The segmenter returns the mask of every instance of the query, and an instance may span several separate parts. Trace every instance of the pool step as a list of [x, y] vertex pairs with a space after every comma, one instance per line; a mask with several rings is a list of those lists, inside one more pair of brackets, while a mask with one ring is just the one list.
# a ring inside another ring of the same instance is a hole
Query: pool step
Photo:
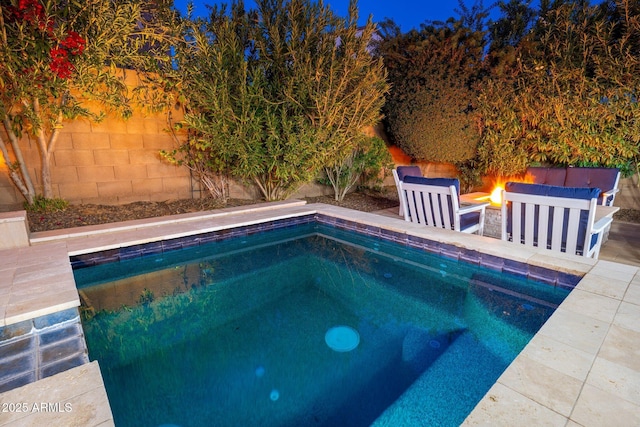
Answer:
[[[507, 366], [505, 365], [492, 371], [483, 372], [480, 376], [476, 375], [478, 370], [486, 370], [488, 366], [495, 366], [493, 362], [487, 363], [482, 362], [497, 357], [491, 350], [482, 345], [472, 333], [465, 332], [455, 340], [443, 354], [371, 425], [376, 427], [406, 425], [446, 425], [457, 426], [462, 422], [493, 384]], [[447, 419], [437, 418], [444, 407], [450, 408], [446, 413]], [[471, 359], [479, 363], [468, 363]], [[469, 358], [469, 352], [474, 355]], [[471, 382], [468, 378], [475, 378]]]
[[0, 393], [22, 386], [89, 362], [87, 351], [77, 307], [0, 328], [0, 386]]

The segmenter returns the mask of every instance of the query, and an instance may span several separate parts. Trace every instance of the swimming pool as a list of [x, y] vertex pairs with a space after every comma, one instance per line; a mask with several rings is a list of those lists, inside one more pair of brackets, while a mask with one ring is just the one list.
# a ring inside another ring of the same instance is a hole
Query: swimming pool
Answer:
[[[171, 423], [179, 425], [336, 425], [389, 425], [460, 424], [501, 373], [568, 293], [568, 288], [526, 280], [521, 275], [500, 273], [382, 239], [369, 237], [310, 221], [293, 227], [222, 240], [189, 249], [136, 255], [122, 250], [119, 263], [74, 270], [78, 286], [92, 318], [84, 324], [91, 357], [100, 361], [116, 422], [120, 425], [157, 425]], [[334, 326], [348, 326], [359, 339], [355, 347], [350, 343], [336, 351], [328, 345]], [[132, 272], [145, 273], [131, 280]]]

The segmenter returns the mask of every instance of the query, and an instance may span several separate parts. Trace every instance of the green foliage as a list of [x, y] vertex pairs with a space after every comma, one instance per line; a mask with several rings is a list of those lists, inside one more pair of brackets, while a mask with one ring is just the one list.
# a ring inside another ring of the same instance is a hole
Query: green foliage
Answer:
[[335, 199], [340, 202], [350, 190], [360, 182], [364, 185], [368, 185], [380, 183], [384, 177], [393, 167], [391, 156], [384, 141], [377, 137], [367, 137], [363, 136], [360, 144], [347, 157], [342, 159], [331, 166], [325, 166], [324, 171], [326, 182], [333, 187]]
[[502, 52], [518, 46], [531, 28], [537, 15], [535, 10], [531, 6], [532, 0], [513, 0], [505, 1], [501, 0], [496, 3], [502, 14], [496, 21], [492, 21], [489, 25], [489, 29], [491, 42], [490, 49], [490, 55]]
[[363, 166], [360, 179], [362, 186], [372, 187], [379, 186], [394, 167], [393, 161], [387, 145], [380, 137], [373, 137], [369, 139], [369, 146], [361, 151], [362, 162]]
[[[0, 136], [0, 154], [10, 166], [8, 175], [28, 202], [32, 204], [37, 191], [29, 172], [40, 168], [42, 191], [45, 198], [53, 198], [49, 164], [61, 129], [67, 121], [81, 117], [100, 121], [105, 111], [118, 111], [125, 117], [130, 116], [136, 98], [143, 98], [151, 93], [140, 89], [131, 92], [125, 83], [126, 75], [137, 73], [141, 87], [152, 82], [143, 74], [170, 66], [169, 47], [171, 42], [169, 1], [163, 0], [151, 3], [143, 0], [129, 1], [119, 0], [113, 1], [91, 0], [80, 2], [59, 2], [36, 0], [13, 0], [1, 3], [0, 11], [0, 120], [4, 129]], [[21, 152], [20, 139], [27, 135], [35, 142], [40, 154], [40, 164], [28, 164]], [[159, 106], [158, 98], [151, 103]]]
[[41, 213], [49, 213], [53, 212], [64, 211], [68, 207], [68, 203], [66, 200], [58, 198], [53, 198], [49, 199], [44, 197], [41, 195], [36, 195], [31, 203], [24, 202], [24, 209], [30, 212]]
[[391, 140], [413, 158], [420, 160], [443, 162], [460, 162], [473, 158], [479, 138], [479, 124], [476, 112], [477, 105], [475, 85], [483, 73], [484, 32], [471, 29], [462, 22], [451, 19], [445, 24], [429, 25], [405, 34], [394, 31], [384, 37], [379, 49], [387, 67], [392, 88], [385, 104], [385, 125]]
[[185, 147], [166, 157], [193, 168], [197, 166], [209, 176], [231, 176], [256, 184], [267, 200], [284, 199], [302, 184], [311, 181], [324, 166], [348, 157], [357, 146], [362, 129], [378, 121], [387, 86], [382, 63], [371, 56], [368, 49], [376, 26], [369, 21], [364, 28], [358, 28], [356, 1], [351, 2], [349, 18], [345, 20], [334, 15], [327, 6], [305, 0], [259, 0], [256, 10], [245, 11], [242, 1], [232, 1], [230, 12], [223, 8], [214, 7], [208, 20], [186, 21], [185, 43], [176, 47], [181, 99], [186, 101], [185, 125], [191, 136]]
[[467, 161], [455, 164], [460, 182], [460, 190], [462, 194], [469, 193], [473, 191], [482, 184], [482, 169], [477, 166], [477, 159], [472, 159]]
[[147, 305], [154, 301], [155, 297], [154, 292], [146, 288], [144, 288], [143, 291], [139, 297], [137, 303], [140, 305]]
[[591, 7], [581, 2], [562, 2], [546, 8], [534, 31], [522, 41], [509, 73], [497, 75], [485, 86], [481, 99], [484, 122], [483, 137], [479, 152], [480, 160], [489, 172], [507, 176], [522, 172], [530, 162], [540, 162], [562, 165], [594, 165], [620, 168], [629, 172], [640, 156], [640, 105], [637, 98], [640, 78], [640, 6], [628, 0], [608, 1], [599, 7]]

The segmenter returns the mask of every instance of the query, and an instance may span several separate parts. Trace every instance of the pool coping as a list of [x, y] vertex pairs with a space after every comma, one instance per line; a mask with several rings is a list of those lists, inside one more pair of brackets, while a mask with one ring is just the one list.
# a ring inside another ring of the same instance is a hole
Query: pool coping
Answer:
[[[19, 320], [80, 305], [69, 260], [70, 255], [92, 252], [233, 227], [299, 216], [321, 214], [359, 224], [382, 228], [403, 235], [423, 238], [532, 265], [584, 276], [569, 296], [498, 380], [465, 421], [464, 425], [510, 425], [534, 422], [549, 425], [640, 425], [640, 363], [636, 361], [640, 352], [640, 268], [631, 266], [550, 252], [542, 249], [520, 247], [496, 239], [424, 227], [394, 218], [322, 204], [307, 204], [303, 201], [288, 201], [154, 219], [54, 232], [33, 233], [29, 247], [11, 251], [0, 251], [0, 316], [2, 322]], [[33, 287], [37, 293], [21, 301], [22, 313], [15, 311], [20, 304], [11, 305], [5, 295], [7, 277], [22, 289]], [[0, 402], [7, 402], [24, 389], [39, 390], [41, 382], [61, 377], [64, 373], [0, 394]], [[84, 425], [112, 425], [113, 420], [95, 419]], [[42, 288], [43, 281], [59, 291], [49, 292]], [[78, 396], [70, 388], [68, 396]], [[24, 313], [25, 307], [36, 309]], [[97, 375], [96, 382], [102, 383], [102, 378]], [[60, 387], [67, 388], [62, 380]]]

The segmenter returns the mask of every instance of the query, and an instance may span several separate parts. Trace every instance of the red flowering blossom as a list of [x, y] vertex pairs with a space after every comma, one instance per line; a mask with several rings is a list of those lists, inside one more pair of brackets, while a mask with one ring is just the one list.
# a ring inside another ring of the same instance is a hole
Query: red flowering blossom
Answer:
[[86, 43], [86, 42], [77, 32], [73, 31], [69, 31], [67, 36], [60, 44], [64, 47], [73, 55], [78, 55], [83, 53]]
[[32, 27], [36, 27], [41, 31], [45, 31], [51, 37], [53, 36], [54, 24], [53, 19], [45, 15], [45, 10], [39, 0], [20, 0], [17, 8], [12, 6], [7, 6], [7, 18], [9, 22], [21, 21], [31, 25]]
[[25, 17], [29, 17], [31, 18], [36, 17], [40, 19], [44, 17], [44, 8], [39, 0], [20, 0], [18, 5], [18, 9], [24, 12]]
[[13, 12], [16, 16], [18, 18], [32, 24], [37, 23], [40, 25], [40, 23], [44, 23], [45, 19], [44, 7], [42, 5], [38, 0], [20, 0], [18, 6], [18, 10]]
[[69, 55], [77, 56], [83, 53], [86, 43], [86, 42], [76, 31], [69, 31], [63, 41], [61, 41], [58, 48], [51, 49], [50, 54], [52, 61], [50, 65], [51, 70], [59, 77], [64, 79], [70, 77], [75, 68], [73, 64], [69, 60]]
[[69, 78], [75, 69], [74, 65], [68, 60], [68, 52], [64, 49], [58, 48], [54, 48], [50, 50], [51, 62], [49, 65], [51, 70], [59, 77], [63, 79]]
[[49, 50], [49, 55], [51, 59], [49, 67], [58, 77], [64, 79], [69, 78], [75, 69], [74, 65], [70, 61], [70, 57], [80, 55], [84, 52], [86, 45], [86, 41], [76, 31], [68, 31], [64, 40], [58, 40], [54, 35], [55, 22], [52, 18], [46, 16], [45, 9], [40, 0], [19, 0], [17, 8], [10, 6], [5, 9], [8, 21], [21, 21], [27, 24], [32, 28], [36, 28], [40, 31], [45, 32], [45, 36], [47, 44], [57, 46]]

